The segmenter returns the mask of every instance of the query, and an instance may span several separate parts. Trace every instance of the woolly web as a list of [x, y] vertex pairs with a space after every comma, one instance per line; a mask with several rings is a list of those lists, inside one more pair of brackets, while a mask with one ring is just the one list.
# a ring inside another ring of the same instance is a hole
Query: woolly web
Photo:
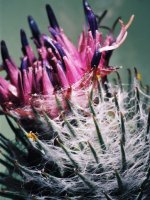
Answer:
[[[97, 200], [102, 199], [106, 199], [104, 192], [112, 196], [113, 199], [125, 200], [136, 198], [139, 191], [144, 180], [147, 180], [146, 184], [150, 184], [146, 177], [149, 166], [150, 153], [149, 148], [148, 118], [149, 96], [143, 92], [139, 83], [135, 77], [134, 83], [132, 85], [108, 84], [109, 90], [111, 97], [107, 98], [106, 92], [102, 86], [99, 90], [92, 85], [85, 93], [89, 102], [89, 106], [83, 107], [79, 105], [79, 101], [84, 101], [82, 94], [79, 99], [73, 95], [71, 105], [71, 112], [66, 114], [60, 111], [60, 116], [52, 120], [49, 119], [53, 128], [52, 136], [50, 140], [40, 139], [35, 139], [31, 138], [30, 141], [35, 149], [40, 149], [44, 159], [48, 162], [55, 163], [53, 168], [54, 174], [49, 174], [45, 173], [46, 163], [30, 167], [20, 166], [24, 175], [24, 185], [29, 182], [34, 180], [42, 186], [40, 190], [36, 195], [36, 199], [42, 200], [47, 199], [71, 199], [75, 200], [82, 199], [92, 199]], [[33, 195], [31, 187], [28, 199], [32, 199]], [[51, 196], [43, 195], [47, 191], [51, 191]], [[121, 184], [118, 183], [117, 175], [122, 179]], [[147, 189], [144, 195], [144, 199], [148, 198]], [[55, 175], [55, 166], [60, 174]], [[44, 124], [45, 119], [43, 115], [41, 118]], [[37, 134], [43, 134], [38, 132]], [[95, 153], [93, 153], [93, 148]]]
[[[128, 85], [123, 85], [121, 89], [118, 85], [109, 84], [109, 90], [111, 94], [113, 94], [111, 98], [107, 98], [104, 89], [101, 87], [101, 96], [97, 90], [93, 91], [92, 102], [92, 110], [88, 107], [84, 109], [78, 105], [72, 104], [72, 113], [63, 116], [63, 114], [54, 120], [51, 121], [55, 130], [54, 138], [50, 140], [44, 140], [39, 142], [43, 149], [43, 156], [50, 160], [56, 162], [61, 172], [61, 177], [54, 177], [50, 175], [46, 178], [42, 176], [40, 171], [33, 167], [29, 169], [32, 175], [27, 176], [25, 172], [25, 181], [28, 181], [34, 178], [43, 185], [43, 188], [51, 189], [58, 196], [50, 197], [40, 197], [40, 191], [39, 194], [38, 199], [64, 199], [61, 196], [64, 191], [66, 198], [73, 199], [105, 199], [103, 192], [110, 194], [117, 199], [126, 199], [130, 196], [132, 200], [135, 197], [134, 192], [138, 190], [145, 179], [148, 168], [149, 158], [149, 137], [147, 133], [148, 119], [148, 100], [150, 97], [144, 93], [136, 79], [131, 87], [129, 92], [127, 92]], [[123, 180], [123, 185], [119, 188], [123, 187], [124, 192], [118, 191], [118, 186], [116, 178], [116, 173], [119, 172]], [[99, 127], [106, 149], [102, 145], [99, 141], [94, 120], [95, 119]], [[65, 178], [65, 171], [67, 167], [72, 172]], [[97, 157], [97, 161], [89, 146], [90, 145], [93, 147]], [[59, 143], [63, 144], [62, 149], [61, 147], [53, 144], [59, 139]], [[31, 141], [36, 148], [39, 148], [39, 143], [31, 140]], [[94, 189], [90, 190], [90, 185]], [[90, 94], [88, 90], [86, 94]], [[81, 194], [85, 194], [84, 198]]]

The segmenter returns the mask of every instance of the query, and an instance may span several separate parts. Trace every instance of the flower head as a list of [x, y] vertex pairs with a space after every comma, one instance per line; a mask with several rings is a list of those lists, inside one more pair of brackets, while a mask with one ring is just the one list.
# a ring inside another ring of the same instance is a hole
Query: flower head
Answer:
[[36, 57], [30, 45], [25, 32], [22, 28], [20, 32], [23, 55], [20, 68], [19, 69], [12, 59], [9, 53], [5, 42], [1, 40], [1, 52], [3, 64], [3, 68], [7, 73], [8, 81], [1, 77], [0, 78], [0, 104], [6, 112], [14, 113], [18, 117], [32, 116], [32, 107], [34, 107], [40, 111], [44, 110], [49, 116], [53, 118], [58, 116], [58, 107], [56, 99], [58, 95], [63, 107], [67, 107], [66, 103], [64, 99], [71, 100], [74, 96], [81, 97], [76, 99], [76, 101], [79, 105], [83, 104], [87, 106], [86, 97], [84, 97], [85, 101], [81, 99], [83, 95], [85, 96], [87, 91], [93, 80], [93, 76], [102, 78], [107, 76], [111, 72], [116, 70], [116, 68], [109, 66], [109, 61], [112, 51], [120, 46], [124, 41], [127, 35], [127, 30], [133, 19], [133, 15], [126, 25], [119, 19], [121, 27], [119, 35], [115, 37], [111, 29], [105, 37], [103, 37], [102, 32], [99, 32], [98, 27], [98, 22], [96, 17], [90, 6], [86, 0], [83, 0], [83, 4], [86, 20], [86, 26], [80, 36], [77, 49], [65, 34], [62, 28], [60, 28], [54, 13], [50, 5], [46, 5], [46, 9], [50, 25], [49, 26], [49, 32], [51, 33], [51, 37], [45, 34], [42, 34], [37, 24], [32, 16], [28, 16], [28, 21], [31, 31], [33, 40], [36, 46], [38, 54], [38, 57]]
[[[0, 145], [2, 157], [0, 160], [0, 164], [4, 166], [6, 170], [0, 173], [0, 184], [1, 182], [0, 196], [6, 197], [16, 200], [38, 199], [39, 200], [63, 200], [67, 199], [78, 200], [87, 200], [91, 199], [96, 200], [102, 199], [113, 200], [125, 200], [129, 199], [136, 200], [149, 199], [150, 193], [150, 110], [148, 109], [150, 96], [149, 95], [149, 87], [144, 87], [141, 83], [141, 76], [135, 68], [135, 77], [132, 81], [131, 71], [128, 69], [128, 83], [125, 87], [121, 81], [119, 74], [114, 67], [109, 66], [109, 60], [113, 50], [119, 47], [124, 41], [127, 35], [127, 30], [131, 23], [134, 16], [132, 16], [126, 25], [118, 18], [111, 28], [99, 25], [102, 19], [105, 15], [106, 11], [99, 17], [96, 16], [86, 0], [83, 0], [83, 5], [86, 18], [86, 27], [81, 34], [77, 48], [72, 44], [58, 24], [52, 8], [46, 4], [46, 9], [50, 24], [49, 30], [51, 34], [51, 37], [41, 33], [40, 29], [32, 16], [27, 17], [32, 34], [33, 39], [37, 49], [38, 57], [36, 57], [28, 41], [25, 31], [21, 29], [20, 31], [23, 56], [20, 68], [16, 66], [11, 57], [4, 41], [1, 42], [1, 51], [4, 69], [7, 73], [7, 80], [0, 76], [0, 104], [6, 114], [6, 118], [16, 137], [16, 141], [12, 141], [0, 133]], [[117, 77], [115, 83], [108, 81], [107, 75], [115, 70]], [[121, 26], [120, 34], [116, 37], [114, 35], [114, 28], [118, 20]], [[109, 29], [108, 34], [104, 37], [98, 29], [100, 27]], [[0, 115], [4, 113], [0, 111]]]

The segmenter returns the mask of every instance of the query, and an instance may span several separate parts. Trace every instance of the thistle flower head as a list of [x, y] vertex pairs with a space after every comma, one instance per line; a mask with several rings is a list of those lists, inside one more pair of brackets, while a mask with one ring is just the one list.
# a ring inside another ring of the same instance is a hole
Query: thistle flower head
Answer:
[[59, 114], [56, 98], [58, 95], [64, 109], [67, 109], [65, 99], [72, 100], [77, 95], [76, 103], [83, 106], [83, 105], [87, 106], [86, 97], [82, 98], [83, 94], [85, 96], [90, 85], [93, 80], [93, 76], [102, 78], [107, 76], [110, 73], [116, 70], [116, 68], [109, 65], [110, 54], [123, 43], [127, 35], [127, 30], [133, 19], [133, 15], [126, 25], [120, 20], [119, 21], [121, 27], [119, 35], [115, 37], [111, 29], [105, 37], [98, 31], [98, 22], [96, 17], [90, 6], [86, 0], [84, 0], [83, 3], [86, 21], [86, 26], [80, 36], [78, 44], [78, 47], [75, 47], [65, 34], [62, 28], [60, 28], [54, 13], [50, 5], [46, 5], [46, 9], [50, 25], [49, 26], [49, 32], [51, 33], [51, 37], [45, 34], [42, 34], [37, 24], [32, 16], [28, 16], [28, 21], [31, 31], [33, 40], [37, 49], [38, 57], [36, 57], [30, 45], [25, 32], [22, 28], [20, 32], [23, 56], [21, 60], [21, 64], [20, 69], [13, 61], [8, 50], [5, 42], [1, 40], [1, 52], [3, 64], [2, 65], [3, 69], [7, 72], [7, 82], [4, 78], [0, 77], [0, 104], [6, 112], [8, 112], [20, 118], [24, 118], [28, 116], [32, 117], [32, 107], [34, 107], [40, 111], [44, 111], [52, 118], [57, 117]]
[[[1, 51], [3, 63], [3, 68], [7, 73], [7, 80], [0, 76], [0, 104], [6, 116], [6, 118], [16, 137], [16, 141], [9, 140], [4, 135], [0, 133], [0, 143], [1, 153], [3, 157], [0, 162], [6, 169], [6, 172], [0, 172], [0, 184], [2, 184], [2, 190], [0, 190], [0, 196], [8, 197], [14, 200], [90, 200], [148, 200], [150, 195], [150, 150], [149, 146], [150, 142], [150, 131], [149, 88], [142, 85], [140, 75], [135, 67], [134, 78], [132, 79], [130, 68], [128, 71], [128, 85], [122, 84], [120, 76], [114, 67], [109, 66], [109, 60], [113, 50], [119, 47], [124, 41], [127, 35], [127, 30], [131, 23], [134, 16], [132, 16], [126, 25], [118, 17], [112, 28], [104, 27], [109, 29], [108, 34], [104, 37], [98, 29], [102, 19], [105, 15], [106, 11], [100, 17], [96, 17], [87, 1], [83, 0], [83, 4], [86, 21], [86, 27], [81, 34], [77, 49], [69, 40], [60, 27], [50, 5], [46, 5], [46, 9], [50, 24], [49, 29], [51, 37], [41, 33], [40, 29], [32, 16], [27, 17], [32, 34], [32, 37], [36, 46], [38, 54], [38, 59], [34, 54], [27, 38], [25, 31], [21, 29], [20, 33], [22, 46], [23, 56], [20, 68], [16, 66], [11, 57], [4, 41], [1, 42]], [[121, 26], [120, 33], [116, 38], [114, 35], [114, 28], [118, 20]], [[108, 82], [107, 75], [115, 70], [116, 76], [115, 82]]]

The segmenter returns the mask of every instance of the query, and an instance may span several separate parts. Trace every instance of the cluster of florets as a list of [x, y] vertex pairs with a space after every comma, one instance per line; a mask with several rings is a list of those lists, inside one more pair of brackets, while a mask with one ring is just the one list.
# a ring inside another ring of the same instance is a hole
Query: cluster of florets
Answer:
[[[7, 47], [4, 41], [1, 42], [2, 67], [7, 73], [7, 80], [1, 77], [0, 78], [0, 104], [5, 111], [24, 117], [32, 115], [31, 107], [35, 107], [39, 110], [44, 110], [47, 114], [53, 118], [59, 115], [56, 103], [56, 95], [60, 95], [59, 96], [65, 109], [66, 105], [64, 99], [72, 100], [74, 96], [81, 96], [81, 90], [89, 87], [90, 84], [93, 78], [93, 74], [97, 77], [103, 78], [104, 77], [111, 72], [116, 70], [116, 68], [109, 66], [109, 60], [113, 50], [119, 47], [124, 41], [127, 35], [127, 30], [133, 19], [133, 15], [130, 19], [126, 26], [119, 18], [118, 20], [122, 26], [119, 34], [116, 38], [113, 33], [114, 25], [111, 30], [110, 28], [105, 38], [98, 30], [99, 25], [106, 12], [104, 12], [102, 16], [98, 20], [86, 0], [84, 0], [83, 3], [85, 15], [86, 16], [87, 28], [80, 35], [77, 49], [74, 45], [67, 37], [59, 26], [52, 9], [49, 5], [46, 5], [46, 9], [49, 21], [50, 22], [49, 31], [52, 37], [41, 33], [34, 19], [30, 15], [28, 18], [29, 25], [32, 33], [32, 37], [36, 46], [38, 54], [38, 57], [36, 57], [28, 41], [25, 31], [21, 29], [20, 31], [23, 57], [21, 62], [21, 66], [19, 69], [16, 65], [9, 54]], [[86, 105], [87, 103], [83, 101], [82, 105]], [[82, 104], [79, 99], [79, 104]]]

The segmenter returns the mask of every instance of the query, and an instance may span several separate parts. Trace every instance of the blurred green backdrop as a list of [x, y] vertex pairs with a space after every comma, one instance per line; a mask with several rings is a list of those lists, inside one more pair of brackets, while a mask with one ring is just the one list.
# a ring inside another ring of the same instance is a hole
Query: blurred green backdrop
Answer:
[[[0, 0], [0, 39], [5, 40], [9, 49], [10, 53], [15, 60], [18, 66], [20, 62], [19, 58], [21, 57], [20, 44], [20, 38], [19, 34], [20, 28], [25, 29], [29, 38], [31, 35], [27, 21], [27, 16], [32, 15], [37, 22], [42, 32], [48, 33], [47, 26], [48, 28], [48, 21], [45, 10], [45, 4], [47, 3], [51, 4], [56, 14], [58, 20], [60, 24], [64, 29], [65, 33], [75, 42], [76, 42], [81, 31], [84, 23], [84, 18], [82, 4], [82, 0]], [[115, 19], [119, 16], [126, 22], [132, 14], [135, 14], [135, 18], [134, 22], [129, 30], [129, 33], [126, 42], [117, 50], [115, 52], [111, 60], [112, 65], [122, 66], [125, 68], [120, 71], [123, 76], [126, 68], [132, 68], [136, 66], [142, 74], [145, 83], [150, 83], [149, 79], [150, 69], [149, 70], [150, 62], [150, 19], [150, 11], [149, 13], [150, 5], [150, 0], [94, 0], [88, 0], [95, 13], [99, 14], [106, 9], [109, 11], [107, 15], [102, 24], [111, 25]], [[0, 120], [0, 131], [5, 133], [9, 137], [9, 128], [2, 117]], [[118, 28], [116, 32], [117, 35]]]

